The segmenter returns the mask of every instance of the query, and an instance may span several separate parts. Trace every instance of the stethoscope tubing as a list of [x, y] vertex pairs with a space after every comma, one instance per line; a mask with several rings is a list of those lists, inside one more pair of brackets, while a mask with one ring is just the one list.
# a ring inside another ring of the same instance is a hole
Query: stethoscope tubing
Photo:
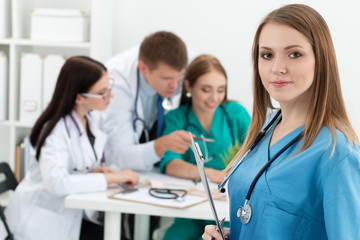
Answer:
[[[270, 122], [266, 125], [264, 129], [261, 130], [250, 147], [237, 162], [231, 170], [229, 174], [225, 177], [224, 181], [218, 185], [218, 190], [223, 193], [225, 192], [225, 188], [224, 187], [233, 173], [243, 161], [249, 153], [250, 152], [256, 147], [258, 143], [262, 140], [265, 135], [267, 131], [274, 123], [277, 120], [281, 113], [281, 110], [279, 110]], [[285, 148], [284, 152], [286, 150]]]
[[134, 113], [135, 111], [135, 117], [133, 121], [133, 128], [135, 132], [136, 130], [136, 121], [141, 121], [143, 123], [144, 127], [145, 130], [149, 130], [149, 128], [146, 124], [144, 120], [145, 119], [141, 119], [138, 114], [137, 107], [138, 99], [139, 95], [140, 81], [140, 76], [139, 69], [137, 69], [137, 86], [135, 100]]
[[265, 171], [265, 170], [269, 168], [269, 167], [279, 156], [296, 142], [300, 140], [302, 136], [302, 132], [299, 134], [286, 145], [279, 151], [262, 167], [253, 180], [249, 188], [245, 199], [248, 201], [249, 201], [254, 188], [258, 180], [262, 175]]
[[[201, 129], [197, 126], [194, 124], [190, 123], [189, 116], [191, 105], [192, 104], [189, 104], [186, 110], [185, 117], [186, 118], [186, 122], [184, 126], [184, 130], [187, 130], [190, 126], [194, 128], [198, 131], [199, 134], [201, 134]], [[235, 145], [235, 138], [232, 126], [229, 115], [228, 114], [226, 110], [223, 105], [219, 105], [219, 106], [223, 112], [227, 121], [229, 128], [232, 140], [232, 144]]]
[[[69, 115], [71, 120], [72, 120], [79, 134], [79, 138], [80, 136], [81, 138], [82, 134], [81, 130], [78, 124], [72, 114], [70, 113]], [[70, 132], [67, 124], [66, 119], [67, 118], [63, 117], [66, 131], [67, 131], [69, 138], [71, 138]], [[104, 152], [100, 161], [101, 164], [104, 164], [105, 162], [105, 155]], [[98, 161], [98, 157], [97, 157], [95, 149], [93, 147], [92, 145], [92, 147], [94, 152], [95, 160]], [[82, 154], [83, 156], [83, 152], [81, 149]], [[89, 169], [89, 167], [85, 167], [88, 169]]]
[[[256, 184], [261, 176], [280, 155], [288, 149], [295, 143], [301, 139], [303, 134], [303, 131], [300, 133], [288, 143], [283, 147], [268, 161], [266, 163], [258, 172], [252, 181], [246, 195], [243, 207], [240, 206], [237, 211], [237, 218], [241, 219], [242, 224], [246, 224], [250, 221], [252, 213], [251, 207], [249, 203], [251, 196]], [[221, 192], [225, 192], [224, 186], [229, 179], [229, 178], [243, 161], [250, 151], [252, 151], [255, 147], [265, 135], [267, 131], [274, 123], [281, 113], [280, 109], [275, 116], [270, 122], [259, 134], [255, 139], [254, 143], [250, 147], [236, 164], [232, 169], [230, 173], [221, 184], [219, 184], [218, 188]]]

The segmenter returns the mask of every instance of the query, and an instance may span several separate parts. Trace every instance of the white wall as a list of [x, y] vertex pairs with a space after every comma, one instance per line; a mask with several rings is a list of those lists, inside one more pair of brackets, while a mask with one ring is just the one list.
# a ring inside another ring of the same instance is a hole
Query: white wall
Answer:
[[117, 0], [114, 8], [115, 26], [114, 54], [128, 48], [141, 43], [142, 39], [149, 34], [159, 30], [172, 31], [181, 37], [192, 50], [198, 54], [209, 53], [218, 57], [227, 71], [229, 78], [229, 84], [228, 88], [229, 98], [240, 101], [248, 110], [251, 115], [252, 103], [252, 91], [251, 78], [252, 74], [251, 61], [251, 51], [253, 36], [258, 25], [264, 16], [272, 10], [288, 3], [304, 3], [314, 8], [325, 18], [331, 31], [337, 56], [342, 85], [342, 89], [350, 119], [358, 135], [360, 136], [360, 110], [358, 104], [360, 105], [360, 96], [359, 92], [360, 84], [360, 33], [359, 29], [360, 23], [360, 2], [356, 0], [329, 1], [297, 1], [269, 0], [252, 1], [230, 0], [221, 1], [217, 0], [183, 0], [179, 1], [159, 0]]

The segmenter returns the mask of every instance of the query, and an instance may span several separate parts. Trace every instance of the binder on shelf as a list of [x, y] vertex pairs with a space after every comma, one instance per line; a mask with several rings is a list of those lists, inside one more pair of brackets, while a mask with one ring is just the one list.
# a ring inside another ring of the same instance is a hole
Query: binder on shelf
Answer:
[[42, 96], [41, 98], [42, 88], [43, 62], [43, 59], [41, 55], [32, 53], [22, 53], [21, 57], [20, 86], [20, 102], [19, 106], [20, 114], [20, 121], [33, 124], [41, 113], [41, 104]]
[[42, 109], [44, 110], [48, 105], [53, 95], [58, 76], [63, 65], [66, 59], [65, 56], [59, 55], [47, 55], [44, 60], [44, 64], [43, 70], [44, 68], [43, 78], [42, 99]]
[[7, 62], [7, 57], [4, 52], [0, 52], [0, 121], [3, 121], [7, 119], [7, 97], [8, 99], [7, 92], [8, 81], [7, 78], [7, 71], [8, 67]]
[[10, 10], [10, 0], [0, 0], [0, 39], [9, 37], [10, 23], [10, 14], [9, 16]]
[[22, 179], [21, 171], [22, 161], [22, 153], [21, 144], [17, 144], [19, 145], [16, 145], [15, 154], [15, 176], [18, 182], [20, 182]]
[[25, 177], [26, 173], [30, 166], [31, 156], [31, 154], [35, 154], [31, 151], [34, 151], [31, 145], [30, 141], [29, 136], [28, 136], [23, 139], [23, 141], [16, 146], [15, 165], [15, 176], [19, 183], [24, 177]]

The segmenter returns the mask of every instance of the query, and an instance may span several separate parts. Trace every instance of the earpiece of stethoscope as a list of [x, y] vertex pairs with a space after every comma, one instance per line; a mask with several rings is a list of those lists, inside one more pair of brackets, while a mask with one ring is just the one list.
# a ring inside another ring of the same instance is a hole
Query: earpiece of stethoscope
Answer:
[[226, 189], [225, 190], [225, 186], [228, 181], [230, 177], [237, 168], [242, 162], [251, 150], [250, 148], [241, 158], [231, 170], [229, 174], [226, 177], [223, 182], [218, 185], [218, 191], [222, 193], [225, 193]]
[[218, 191], [222, 193], [225, 193], [226, 189], [225, 190], [225, 186], [230, 177], [233, 173], [243, 161], [245, 159], [249, 152], [253, 150], [253, 149], [257, 144], [263, 137], [265, 135], [266, 131], [263, 131], [266, 129], [262, 130], [256, 138], [254, 142], [251, 146], [245, 153], [241, 158], [231, 170], [229, 174], [226, 177], [223, 182], [218, 185]]
[[173, 109], [173, 105], [171, 100], [169, 99], [171, 98], [164, 98], [162, 104], [163, 108], [167, 111], [171, 110]]

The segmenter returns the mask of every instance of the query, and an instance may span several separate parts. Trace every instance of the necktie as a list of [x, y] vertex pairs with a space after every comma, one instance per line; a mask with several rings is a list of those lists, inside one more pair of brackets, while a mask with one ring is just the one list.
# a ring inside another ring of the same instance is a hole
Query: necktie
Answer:
[[163, 97], [158, 94], [157, 105], [158, 110], [157, 119], [157, 132], [156, 136], [158, 137], [161, 136], [164, 126], [164, 109], [162, 105], [163, 99]]

